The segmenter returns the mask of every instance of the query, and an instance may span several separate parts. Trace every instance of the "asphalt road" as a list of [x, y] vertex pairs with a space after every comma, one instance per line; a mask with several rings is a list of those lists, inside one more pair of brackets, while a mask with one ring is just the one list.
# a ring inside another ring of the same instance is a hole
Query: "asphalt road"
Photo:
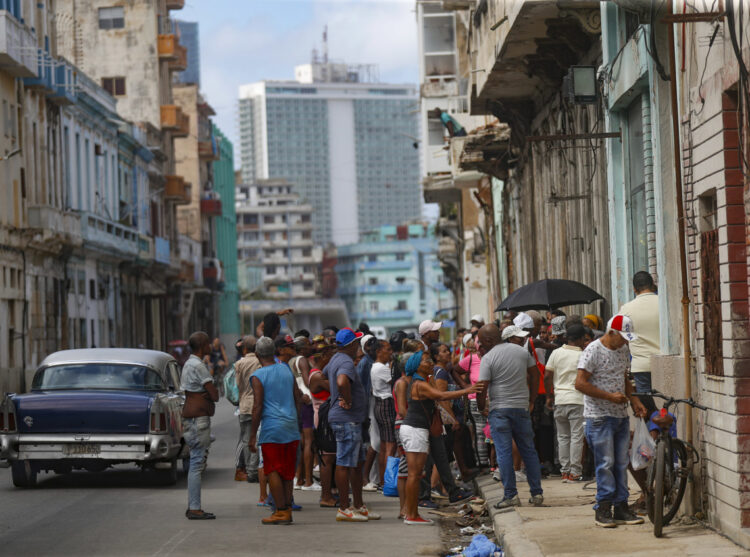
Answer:
[[120, 466], [102, 473], [77, 472], [69, 475], [40, 474], [38, 486], [28, 490], [13, 488], [9, 469], [0, 469], [0, 556], [55, 555], [95, 556], [106, 555], [150, 556], [187, 555], [302, 555], [306, 556], [357, 555], [389, 556], [436, 555], [440, 549], [439, 526], [406, 526], [397, 519], [399, 501], [376, 494], [365, 494], [365, 501], [371, 509], [384, 515], [380, 521], [357, 524], [335, 522], [335, 510], [318, 508], [318, 493], [295, 491], [295, 500], [305, 508], [294, 515], [295, 524], [288, 526], [263, 526], [260, 521], [269, 511], [257, 507], [258, 485], [234, 482], [234, 454], [239, 428], [231, 406], [224, 401], [217, 409], [211, 428], [217, 439], [211, 448], [203, 483], [203, 508], [218, 515], [216, 521], [189, 521], [183, 516], [187, 505], [186, 477], [181, 472], [177, 485], [169, 487], [154, 486], [135, 466]]

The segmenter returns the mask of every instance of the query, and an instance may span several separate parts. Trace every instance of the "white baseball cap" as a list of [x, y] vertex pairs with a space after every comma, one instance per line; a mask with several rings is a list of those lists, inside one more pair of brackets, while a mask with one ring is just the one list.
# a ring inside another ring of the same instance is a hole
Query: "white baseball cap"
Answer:
[[439, 330], [442, 326], [442, 322], [437, 322], [430, 320], [425, 320], [419, 325], [418, 332], [420, 336], [423, 336], [431, 331], [435, 331]]
[[374, 338], [373, 335], [367, 334], [369, 335], [364, 335], [360, 340], [362, 350], [364, 351], [366, 345], [370, 339]]
[[485, 321], [484, 317], [480, 314], [476, 314], [471, 317], [470, 322], [474, 322], [485, 323]]
[[462, 341], [463, 345], [465, 346], [467, 345], [469, 341], [471, 341], [473, 337], [471, 333], [467, 333], [463, 336]]
[[521, 312], [523, 313], [519, 313], [513, 321], [514, 325], [522, 329], [534, 329], [534, 322], [532, 318], [527, 313]]
[[627, 316], [619, 314], [612, 317], [607, 324], [607, 331], [612, 330], [618, 332], [625, 340], [630, 341], [636, 340], [638, 337], [634, 332], [632, 320]]
[[529, 332], [526, 331], [515, 325], [504, 327], [502, 334], [502, 340], [505, 341], [514, 336], [524, 338], [529, 336]]

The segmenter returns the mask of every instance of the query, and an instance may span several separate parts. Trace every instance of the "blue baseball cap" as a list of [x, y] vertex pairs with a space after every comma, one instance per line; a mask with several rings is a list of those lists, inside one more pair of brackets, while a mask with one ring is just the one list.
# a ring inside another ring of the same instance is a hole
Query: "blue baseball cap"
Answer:
[[347, 346], [360, 339], [364, 334], [360, 332], [356, 333], [351, 329], [349, 328], [340, 329], [336, 335], [336, 343], [338, 347], [343, 347]]

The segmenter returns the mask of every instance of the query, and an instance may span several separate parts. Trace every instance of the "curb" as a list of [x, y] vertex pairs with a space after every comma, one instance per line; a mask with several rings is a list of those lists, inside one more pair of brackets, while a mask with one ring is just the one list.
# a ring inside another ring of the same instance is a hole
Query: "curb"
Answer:
[[493, 521], [493, 526], [498, 545], [502, 547], [505, 557], [545, 557], [538, 545], [533, 541], [526, 537], [523, 526], [523, 519], [514, 509], [501, 511], [494, 508], [494, 504], [502, 499], [504, 494], [502, 484], [493, 480], [491, 476], [483, 476], [474, 480], [479, 493], [486, 502], [489, 514]]

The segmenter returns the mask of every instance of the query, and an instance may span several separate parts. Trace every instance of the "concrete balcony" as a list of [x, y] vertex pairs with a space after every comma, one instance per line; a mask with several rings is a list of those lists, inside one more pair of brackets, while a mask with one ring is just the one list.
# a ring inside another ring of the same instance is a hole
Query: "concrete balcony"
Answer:
[[168, 175], [164, 177], [166, 181], [165, 183], [164, 194], [165, 200], [173, 202], [178, 205], [191, 204], [191, 185], [185, 181], [182, 176]]
[[336, 272], [351, 272], [357, 270], [361, 271], [370, 270], [407, 270], [412, 268], [413, 264], [411, 261], [403, 261], [394, 260], [390, 261], [379, 261], [341, 264], [336, 266]]
[[37, 49], [37, 52], [33, 55], [36, 61], [36, 70], [33, 77], [26, 77], [23, 81], [25, 86], [28, 88], [49, 93], [54, 93], [54, 77], [55, 59], [48, 53], [41, 49]]
[[163, 130], [171, 131], [175, 137], [187, 137], [190, 132], [190, 120], [188, 115], [184, 114], [179, 106], [175, 105], [161, 105], [161, 124]]
[[122, 225], [98, 215], [86, 212], [80, 212], [81, 218], [81, 233], [85, 246], [111, 255], [118, 255], [127, 259], [135, 259], [139, 252], [139, 235], [136, 229]]
[[154, 260], [159, 263], [166, 265], [171, 265], [172, 261], [172, 256], [170, 246], [170, 242], [165, 238], [156, 236], [154, 239], [155, 251], [154, 256]]
[[219, 160], [220, 157], [214, 140], [211, 138], [207, 140], [198, 140], [198, 151], [200, 159], [206, 161], [214, 161]]
[[185, 4], [185, 0], [167, 0], [166, 3], [166, 8], [171, 11], [174, 10], [179, 10], [183, 9]]
[[389, 311], [367, 312], [352, 312], [351, 316], [353, 321], [357, 321], [364, 320], [368, 321], [387, 320], [409, 320], [414, 318], [414, 312], [410, 310], [391, 310]]
[[414, 289], [414, 284], [379, 284], [377, 285], [366, 285], [339, 287], [337, 292], [341, 296], [345, 296], [359, 294], [390, 294], [411, 293]]
[[178, 41], [176, 35], [172, 34], [160, 34], [157, 38], [157, 50], [160, 60], [167, 61], [173, 61], [177, 59], [177, 51]]
[[215, 217], [222, 215], [222, 203], [220, 199], [213, 199], [210, 198], [206, 199], [200, 199], [200, 209], [202, 214], [205, 215]]
[[30, 29], [23, 24], [8, 11], [0, 9], [0, 66], [2, 70], [16, 77], [33, 77], [37, 76], [38, 67], [36, 45], [34, 37]]
[[169, 71], [183, 71], [187, 68], [188, 64], [187, 55], [187, 48], [179, 44], [175, 45], [175, 57], [169, 61]]
[[28, 207], [27, 212], [27, 222], [29, 228], [40, 232], [41, 236], [39, 240], [44, 243], [55, 241], [67, 245], [80, 246], [82, 242], [81, 229], [81, 220], [78, 214], [74, 212], [64, 212], [57, 208], [45, 205], [33, 205]]
[[53, 78], [52, 91], [46, 96], [52, 101], [59, 105], [69, 105], [74, 104], [78, 98], [77, 69], [64, 59], [55, 60], [55, 65], [52, 70]]

